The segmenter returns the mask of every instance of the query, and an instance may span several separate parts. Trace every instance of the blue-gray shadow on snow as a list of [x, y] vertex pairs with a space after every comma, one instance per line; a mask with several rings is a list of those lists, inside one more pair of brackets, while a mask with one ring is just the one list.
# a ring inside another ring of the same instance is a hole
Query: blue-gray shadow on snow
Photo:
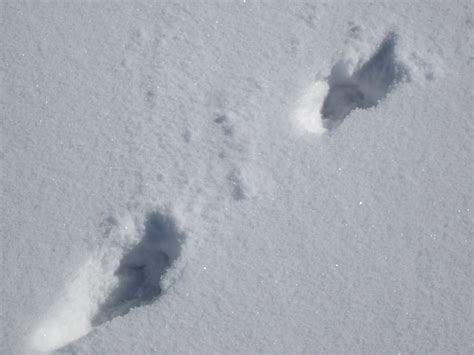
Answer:
[[180, 254], [185, 235], [179, 231], [173, 218], [154, 211], [147, 216], [144, 235], [140, 242], [129, 251], [125, 253], [115, 274], [118, 278], [118, 286], [100, 306], [97, 314], [92, 320], [92, 325], [97, 326], [116, 317], [125, 315], [133, 308], [149, 304], [156, 300], [162, 291], [160, 283], [163, 276]]
[[394, 32], [390, 32], [381, 43], [378, 49], [370, 59], [351, 75], [348, 74], [348, 70], [345, 63], [341, 61], [334, 66], [328, 79], [329, 90], [322, 107], [321, 111], [325, 128], [330, 129], [335, 128], [349, 115], [351, 111], [357, 108], [366, 109], [377, 105], [392, 90], [396, 83], [409, 79], [409, 74], [407, 68], [396, 59], [395, 50], [397, 40], [397, 36]]

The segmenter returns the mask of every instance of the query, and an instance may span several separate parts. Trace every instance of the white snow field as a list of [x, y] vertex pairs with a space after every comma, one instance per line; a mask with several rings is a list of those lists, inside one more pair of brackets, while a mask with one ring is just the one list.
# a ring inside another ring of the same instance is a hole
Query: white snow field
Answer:
[[473, 101], [473, 4], [466, 1], [159, 1], [0, 1], [1, 144], [1, 317], [0, 354], [52, 352], [82, 354], [214, 353], [473, 353], [473, 343]]

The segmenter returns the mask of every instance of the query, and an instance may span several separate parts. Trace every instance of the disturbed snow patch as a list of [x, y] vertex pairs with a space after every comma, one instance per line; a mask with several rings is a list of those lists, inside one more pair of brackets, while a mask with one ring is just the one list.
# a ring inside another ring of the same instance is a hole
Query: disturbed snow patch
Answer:
[[295, 114], [298, 125], [304, 130], [312, 133], [321, 134], [325, 132], [321, 110], [326, 96], [329, 90], [328, 84], [324, 81], [318, 81], [313, 83], [306, 89], [298, 103], [298, 107]]
[[396, 83], [409, 79], [408, 71], [404, 65], [396, 59], [395, 50], [397, 35], [392, 32], [387, 35], [371, 58], [354, 66], [351, 61], [341, 60], [334, 65], [329, 76], [326, 81], [318, 81], [314, 83], [307, 89], [300, 102], [296, 115], [297, 120], [301, 127], [307, 131], [314, 133], [320, 133], [335, 128], [349, 115], [351, 111], [358, 108], [365, 109], [375, 106], [394, 88]]
[[158, 212], [148, 213], [141, 232], [131, 217], [127, 215], [120, 218], [112, 218], [107, 221], [108, 227], [107, 240], [80, 269], [76, 277], [68, 286], [33, 334], [32, 341], [33, 350], [48, 351], [58, 349], [87, 334], [94, 327], [128, 313], [132, 308], [150, 304], [161, 294], [163, 286], [163, 277], [179, 256], [186, 235], [179, 231], [173, 218]]

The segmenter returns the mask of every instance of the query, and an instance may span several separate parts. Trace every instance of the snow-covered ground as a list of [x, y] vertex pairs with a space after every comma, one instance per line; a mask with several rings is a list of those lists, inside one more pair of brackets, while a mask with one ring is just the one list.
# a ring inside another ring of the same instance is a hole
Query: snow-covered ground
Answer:
[[0, 354], [59, 351], [83, 354], [128, 353], [330, 352], [335, 353], [471, 353], [473, 349], [472, 217], [473, 199], [473, 5], [460, 1], [327, 1], [262, 1], [24, 2], [0, 1], [1, 145], [1, 323]]

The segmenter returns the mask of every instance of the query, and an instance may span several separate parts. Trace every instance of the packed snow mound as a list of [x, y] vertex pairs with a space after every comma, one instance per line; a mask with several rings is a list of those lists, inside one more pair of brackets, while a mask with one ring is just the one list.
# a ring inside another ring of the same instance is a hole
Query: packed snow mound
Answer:
[[329, 90], [329, 85], [324, 81], [316, 81], [306, 88], [302, 96], [299, 101], [297, 110], [295, 114], [298, 125], [303, 130], [311, 133], [320, 134], [324, 133], [326, 130], [323, 123], [322, 109]]

